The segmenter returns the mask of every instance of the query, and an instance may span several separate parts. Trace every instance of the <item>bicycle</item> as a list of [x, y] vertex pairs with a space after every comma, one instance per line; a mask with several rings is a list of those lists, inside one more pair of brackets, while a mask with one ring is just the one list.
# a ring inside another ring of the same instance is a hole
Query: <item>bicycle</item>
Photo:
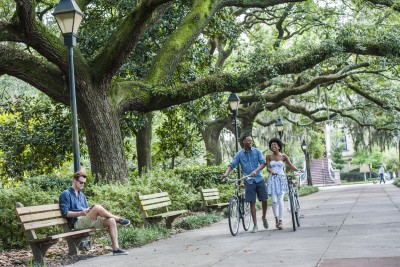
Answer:
[[231, 198], [229, 202], [228, 216], [229, 228], [232, 235], [236, 236], [238, 232], [240, 224], [240, 220], [242, 220], [243, 227], [246, 232], [250, 228], [251, 218], [250, 203], [245, 201], [245, 193], [242, 186], [240, 186], [240, 181], [245, 180], [254, 179], [249, 176], [245, 176], [239, 179], [234, 179], [227, 177], [226, 180], [231, 181], [237, 182], [235, 184], [235, 194]]
[[298, 176], [298, 173], [294, 173], [293, 175], [289, 174], [290, 175], [286, 175], [287, 179], [289, 192], [288, 193], [290, 205], [290, 210], [292, 219], [293, 231], [296, 231], [296, 224], [298, 228], [299, 226], [300, 228], [300, 217], [299, 213], [300, 209], [299, 197], [298, 193], [297, 188], [295, 185], [297, 182], [296, 176]]

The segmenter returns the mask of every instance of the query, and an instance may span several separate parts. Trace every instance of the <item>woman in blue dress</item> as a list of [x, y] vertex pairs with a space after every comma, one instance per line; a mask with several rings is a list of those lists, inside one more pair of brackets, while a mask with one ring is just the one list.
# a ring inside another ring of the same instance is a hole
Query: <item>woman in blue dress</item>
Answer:
[[272, 207], [276, 223], [276, 228], [282, 231], [283, 227], [282, 225], [284, 206], [284, 194], [288, 192], [288, 185], [284, 169], [285, 163], [289, 166], [291, 170], [296, 171], [301, 171], [292, 164], [288, 156], [280, 152], [283, 146], [282, 140], [276, 138], [272, 138], [269, 142], [269, 146], [272, 152], [272, 154], [266, 156], [267, 169], [269, 173], [268, 182], [268, 193], [271, 194], [272, 202]]

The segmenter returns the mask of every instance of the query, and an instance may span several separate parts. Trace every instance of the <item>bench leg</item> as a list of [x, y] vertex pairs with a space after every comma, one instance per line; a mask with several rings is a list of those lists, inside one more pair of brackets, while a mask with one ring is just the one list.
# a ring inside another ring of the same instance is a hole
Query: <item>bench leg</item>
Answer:
[[79, 246], [82, 240], [88, 237], [89, 236], [85, 236], [73, 237], [74, 236], [70, 237], [65, 238], [65, 239], [67, 242], [69, 250], [69, 255], [79, 255]]
[[172, 224], [175, 219], [176, 218], [180, 216], [181, 215], [178, 215], [174, 216], [170, 216], [165, 218], [166, 226], [166, 228], [170, 229], [172, 228]]
[[45, 264], [45, 255], [47, 251], [54, 243], [39, 244], [31, 243], [30, 242], [30, 246], [32, 250], [33, 258], [34, 263], [37, 263], [44, 266]]

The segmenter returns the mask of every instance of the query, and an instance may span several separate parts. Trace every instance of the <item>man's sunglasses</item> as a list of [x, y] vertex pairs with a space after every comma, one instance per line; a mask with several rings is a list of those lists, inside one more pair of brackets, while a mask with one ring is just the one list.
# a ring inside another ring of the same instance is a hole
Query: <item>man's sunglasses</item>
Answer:
[[85, 182], [84, 182], [77, 180], [80, 184], [81, 185], [85, 185], [87, 183]]

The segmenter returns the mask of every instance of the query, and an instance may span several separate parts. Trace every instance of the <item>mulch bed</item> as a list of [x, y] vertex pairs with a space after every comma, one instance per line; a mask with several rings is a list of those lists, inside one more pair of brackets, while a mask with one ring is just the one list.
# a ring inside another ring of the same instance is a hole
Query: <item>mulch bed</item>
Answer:
[[[92, 244], [92, 248], [88, 251], [82, 251], [80, 255], [76, 255], [72, 256], [68, 255], [68, 247], [66, 241], [60, 241], [49, 249], [46, 254], [46, 267], [55, 267], [62, 266], [74, 263], [78, 261], [105, 254], [110, 248], [106, 247], [106, 248], [99, 244]], [[32, 266], [32, 261], [33, 257], [30, 248], [25, 249], [17, 250], [10, 250], [4, 251], [0, 253], [0, 266], [4, 267], [19, 266], [21, 267], [26, 266]]]

